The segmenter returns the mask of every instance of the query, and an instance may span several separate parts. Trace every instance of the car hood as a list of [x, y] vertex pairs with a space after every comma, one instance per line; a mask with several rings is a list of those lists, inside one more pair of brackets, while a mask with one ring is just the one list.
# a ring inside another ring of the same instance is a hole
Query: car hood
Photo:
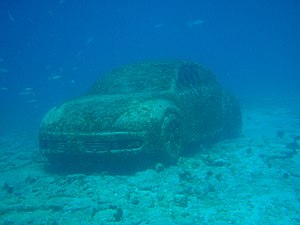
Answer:
[[120, 131], [131, 132], [143, 131], [163, 118], [166, 110], [173, 105], [170, 101], [161, 98], [159, 99], [145, 94], [143, 95], [87, 95], [67, 102], [57, 107], [52, 108], [46, 115], [43, 120], [41, 126], [41, 132], [48, 132], [60, 134], [65, 133], [69, 133], [73, 134], [77, 133], [120, 132]]

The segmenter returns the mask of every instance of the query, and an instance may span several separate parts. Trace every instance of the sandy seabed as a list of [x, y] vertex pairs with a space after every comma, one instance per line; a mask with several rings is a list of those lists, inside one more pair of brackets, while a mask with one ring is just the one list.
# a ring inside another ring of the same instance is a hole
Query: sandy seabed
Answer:
[[191, 224], [222, 225], [233, 224], [255, 225], [279, 225], [300, 224], [300, 161], [299, 144], [296, 139], [300, 136], [300, 109], [284, 106], [262, 104], [243, 106], [243, 131], [240, 138], [221, 142], [207, 149], [203, 148], [195, 155], [181, 157], [176, 165], [168, 166], [157, 164], [148, 169], [125, 175], [102, 172], [90, 174], [77, 173], [69, 174], [60, 174], [50, 173], [44, 169], [44, 163], [38, 153], [37, 134], [26, 130], [4, 133], [0, 137], [0, 224], [47, 224], [51, 225], [68, 224], [123, 224], [127, 225], [162, 224], [170, 225], [174, 224], [187, 225]]

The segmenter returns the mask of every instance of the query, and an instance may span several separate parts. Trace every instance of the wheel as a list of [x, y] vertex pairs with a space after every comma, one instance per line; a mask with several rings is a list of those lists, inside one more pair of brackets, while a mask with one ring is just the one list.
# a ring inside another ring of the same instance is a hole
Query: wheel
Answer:
[[181, 155], [183, 147], [183, 131], [181, 122], [176, 114], [168, 114], [164, 119], [162, 124], [161, 135], [163, 146], [162, 150], [162, 154], [164, 158], [165, 161], [172, 163], [172, 162], [176, 162], [180, 155]]

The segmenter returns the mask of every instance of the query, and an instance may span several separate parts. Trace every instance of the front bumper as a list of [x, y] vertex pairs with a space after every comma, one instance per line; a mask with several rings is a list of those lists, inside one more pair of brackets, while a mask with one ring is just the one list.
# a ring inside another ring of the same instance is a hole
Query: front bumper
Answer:
[[40, 133], [40, 149], [43, 155], [64, 155], [62, 154], [70, 155], [93, 154], [100, 155], [111, 154], [134, 153], [138, 153], [142, 151], [145, 144], [145, 133], [129, 132], [105, 132], [89, 134], [83, 133], [78, 134], [64, 133], [65, 134], [57, 133], [48, 133]]

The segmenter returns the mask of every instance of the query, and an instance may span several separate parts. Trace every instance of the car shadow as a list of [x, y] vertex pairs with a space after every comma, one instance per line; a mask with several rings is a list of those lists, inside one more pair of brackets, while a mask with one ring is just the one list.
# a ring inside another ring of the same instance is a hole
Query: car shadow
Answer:
[[[88, 175], [95, 174], [100, 174], [105, 173], [113, 175], [131, 175], [137, 172], [145, 170], [150, 168], [154, 168], [156, 164], [163, 161], [156, 156], [147, 157], [143, 157], [117, 158], [102, 158], [82, 156], [69, 156], [59, 157], [55, 157], [48, 157], [48, 160], [44, 164], [44, 168], [48, 173], [52, 173], [60, 175], [75, 174], [79, 173]], [[166, 166], [171, 165], [171, 163], [162, 162]]]

